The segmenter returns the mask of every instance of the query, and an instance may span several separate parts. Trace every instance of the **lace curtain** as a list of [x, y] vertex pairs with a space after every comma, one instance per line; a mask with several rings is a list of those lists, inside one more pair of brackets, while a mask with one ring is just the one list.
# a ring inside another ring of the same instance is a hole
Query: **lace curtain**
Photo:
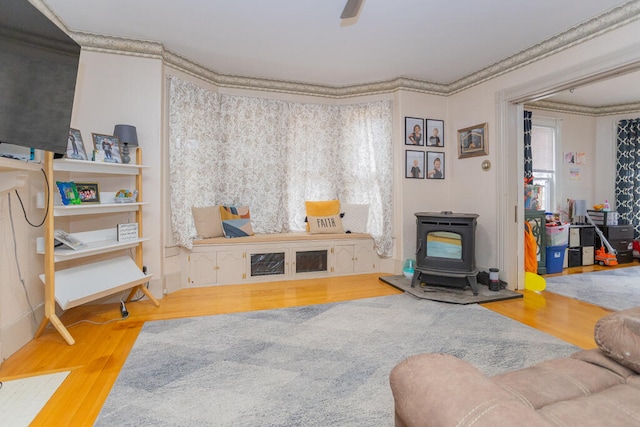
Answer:
[[374, 239], [377, 252], [382, 256], [391, 256], [392, 246], [392, 107], [389, 100], [342, 106], [298, 103], [269, 99], [243, 97], [219, 94], [172, 76], [169, 102], [170, 128], [169, 136], [171, 219], [175, 239], [178, 244], [190, 248], [195, 232], [191, 211], [191, 206], [230, 205], [245, 205], [250, 207], [252, 228], [258, 233], [273, 233], [304, 230], [305, 200], [339, 199], [343, 203], [370, 204], [368, 230]]

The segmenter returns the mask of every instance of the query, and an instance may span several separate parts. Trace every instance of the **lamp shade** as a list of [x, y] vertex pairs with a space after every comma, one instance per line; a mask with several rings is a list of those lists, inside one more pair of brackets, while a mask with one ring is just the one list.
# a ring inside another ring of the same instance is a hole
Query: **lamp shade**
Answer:
[[113, 135], [117, 137], [121, 143], [125, 143], [131, 146], [138, 146], [137, 132], [135, 126], [122, 124], [115, 125]]

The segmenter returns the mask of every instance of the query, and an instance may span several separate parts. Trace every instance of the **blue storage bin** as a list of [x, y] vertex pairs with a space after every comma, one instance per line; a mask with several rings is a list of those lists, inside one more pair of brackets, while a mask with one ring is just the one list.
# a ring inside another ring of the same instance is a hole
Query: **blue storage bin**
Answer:
[[568, 245], [562, 245], [558, 246], [546, 246], [546, 274], [558, 273], [562, 272], [563, 268], [564, 259], [565, 251]]

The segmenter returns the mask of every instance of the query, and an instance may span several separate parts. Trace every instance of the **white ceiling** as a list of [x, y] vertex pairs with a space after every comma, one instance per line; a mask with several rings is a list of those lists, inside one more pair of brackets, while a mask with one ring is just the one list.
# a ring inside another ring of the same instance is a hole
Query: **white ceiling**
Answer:
[[[217, 73], [334, 86], [345, 86], [382, 81], [403, 77], [441, 84], [449, 84], [521, 52], [627, 2], [623, 0], [457, 0], [365, 0], [359, 18], [341, 22], [339, 17], [347, 0], [44, 0], [70, 30], [142, 40], [160, 42], [170, 51]], [[598, 102], [603, 102], [602, 96], [595, 95]], [[593, 102], [583, 98], [580, 102]], [[634, 99], [640, 100], [639, 92]]]

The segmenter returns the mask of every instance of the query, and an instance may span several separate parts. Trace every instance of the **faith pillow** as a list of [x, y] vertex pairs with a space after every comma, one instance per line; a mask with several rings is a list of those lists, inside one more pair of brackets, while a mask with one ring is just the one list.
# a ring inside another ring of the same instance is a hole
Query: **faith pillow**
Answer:
[[193, 217], [197, 235], [200, 238], [224, 237], [220, 214], [220, 206], [209, 206], [207, 207], [192, 207], [192, 215]]
[[250, 212], [248, 206], [220, 206], [220, 214], [224, 236], [228, 238], [250, 236], [254, 235], [250, 220]]
[[311, 216], [315, 217], [336, 215], [340, 213], [340, 204], [339, 200], [330, 200], [328, 201], [305, 201], [306, 212], [307, 220], [306, 230], [310, 232], [310, 226], [307, 218]]
[[308, 216], [308, 222], [310, 229], [310, 234], [331, 234], [344, 233], [341, 219], [339, 214], [335, 214], [337, 215], [316, 217], [317, 216]]

